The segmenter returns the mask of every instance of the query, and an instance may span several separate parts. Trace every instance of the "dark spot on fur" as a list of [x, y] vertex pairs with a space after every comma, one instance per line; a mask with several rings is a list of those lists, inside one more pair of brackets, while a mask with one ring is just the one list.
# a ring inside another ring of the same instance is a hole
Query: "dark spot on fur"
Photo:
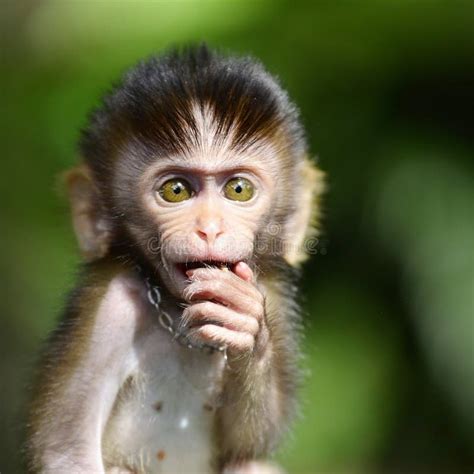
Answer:
[[164, 450], [159, 450], [157, 454], [157, 458], [159, 461], [163, 461], [165, 459], [166, 455], [166, 454]]

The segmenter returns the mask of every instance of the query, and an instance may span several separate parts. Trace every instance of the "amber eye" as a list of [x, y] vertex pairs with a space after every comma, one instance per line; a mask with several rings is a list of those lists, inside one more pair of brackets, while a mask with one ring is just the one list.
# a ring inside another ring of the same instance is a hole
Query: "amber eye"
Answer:
[[165, 201], [170, 202], [176, 203], [184, 201], [191, 198], [193, 193], [190, 184], [186, 181], [180, 178], [175, 178], [167, 181], [159, 188], [158, 193]]
[[229, 180], [224, 187], [224, 191], [225, 197], [231, 200], [238, 201], [249, 201], [253, 197], [254, 193], [254, 187], [252, 183], [247, 179], [242, 177], [237, 177]]

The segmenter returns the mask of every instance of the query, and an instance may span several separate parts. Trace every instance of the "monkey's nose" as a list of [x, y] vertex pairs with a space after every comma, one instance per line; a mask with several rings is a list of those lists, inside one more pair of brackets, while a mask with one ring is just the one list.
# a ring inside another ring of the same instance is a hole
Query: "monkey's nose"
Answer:
[[215, 241], [223, 232], [221, 225], [218, 223], [213, 221], [201, 226], [196, 230], [196, 234], [203, 240], [212, 245]]

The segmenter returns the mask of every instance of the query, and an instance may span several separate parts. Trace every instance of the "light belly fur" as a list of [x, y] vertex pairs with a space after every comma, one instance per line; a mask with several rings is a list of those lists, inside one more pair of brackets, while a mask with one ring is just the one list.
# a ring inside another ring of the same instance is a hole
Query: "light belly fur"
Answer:
[[[211, 355], [180, 346], [161, 330], [157, 329], [146, 340], [137, 344], [139, 353], [135, 354], [138, 365], [120, 392], [107, 425], [103, 439], [103, 452], [105, 465], [109, 468], [116, 467], [138, 473], [211, 473], [213, 457], [213, 434], [215, 414], [219, 397], [224, 361], [220, 352]], [[108, 459], [114, 459], [114, 467], [108, 464]]]

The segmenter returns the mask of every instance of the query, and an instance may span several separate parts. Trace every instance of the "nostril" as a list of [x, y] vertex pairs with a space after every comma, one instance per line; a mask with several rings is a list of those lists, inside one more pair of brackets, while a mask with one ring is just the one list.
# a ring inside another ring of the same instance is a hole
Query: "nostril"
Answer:
[[208, 236], [206, 232], [200, 230], [196, 230], [198, 231], [196, 232], [199, 237], [203, 240], [207, 240], [208, 238]]

